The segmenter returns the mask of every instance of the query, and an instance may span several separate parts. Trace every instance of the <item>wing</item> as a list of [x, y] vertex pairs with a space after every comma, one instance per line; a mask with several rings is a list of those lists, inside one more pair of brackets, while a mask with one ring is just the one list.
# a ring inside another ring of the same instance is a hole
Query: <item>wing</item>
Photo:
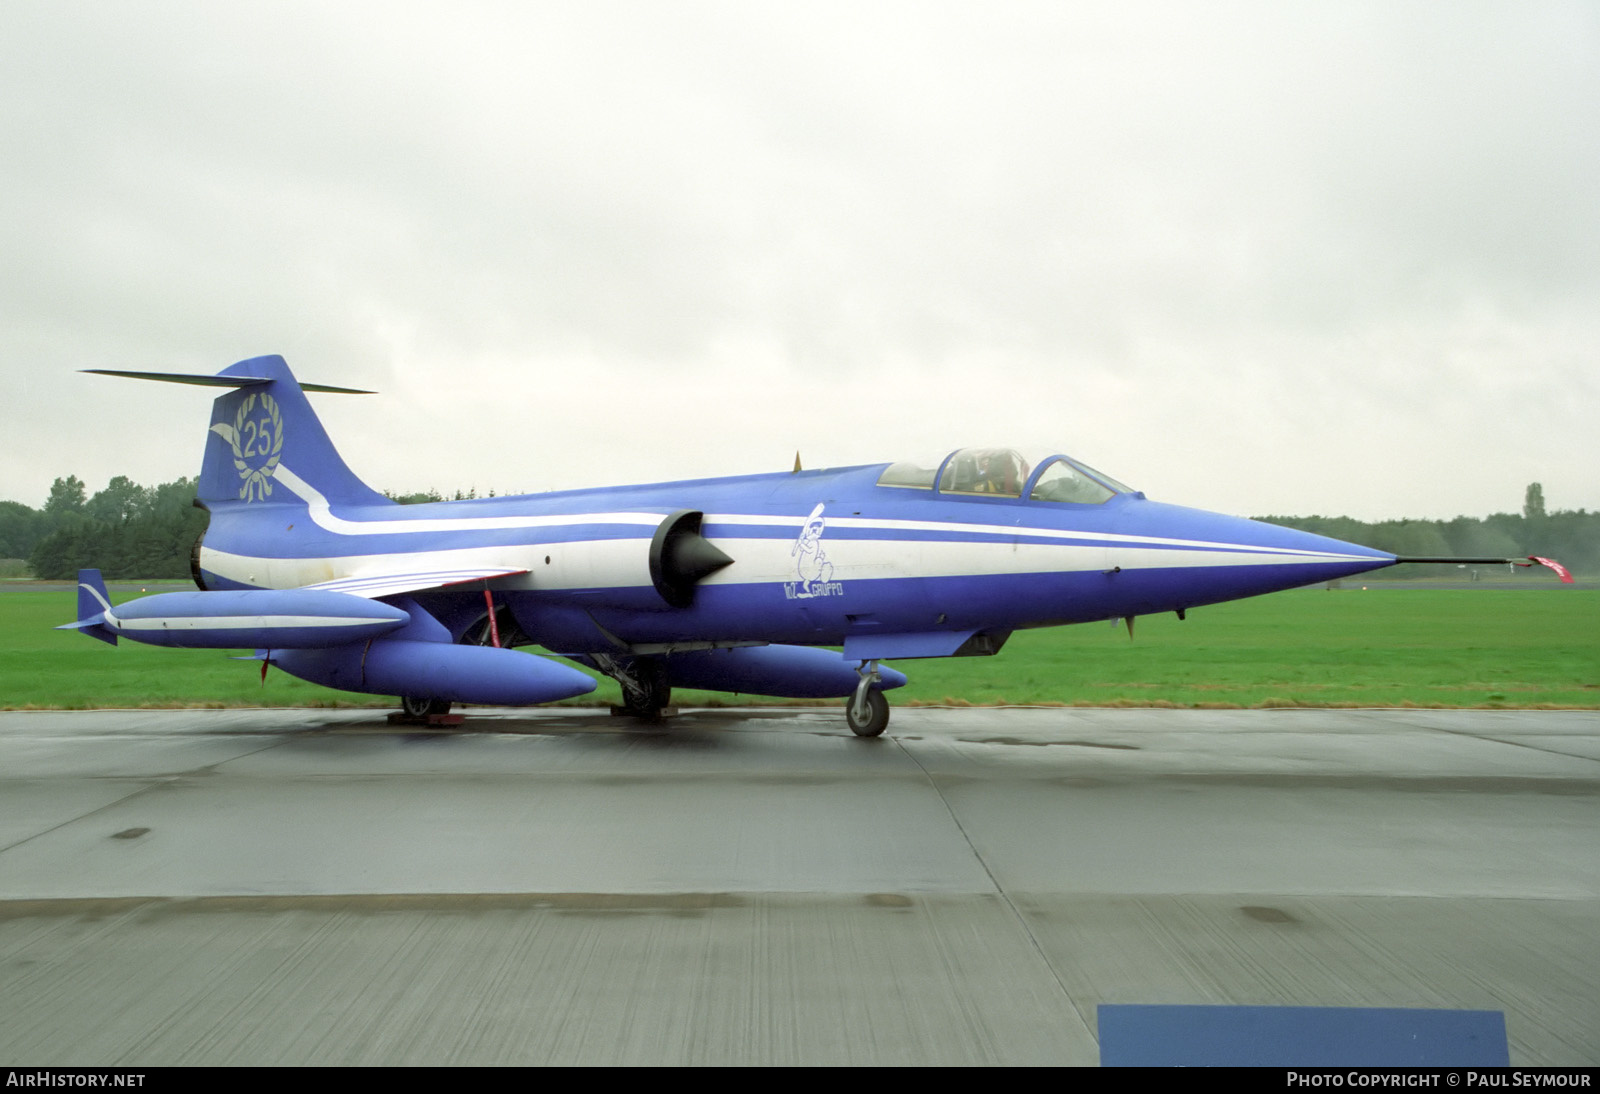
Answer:
[[436, 571], [358, 575], [310, 585], [306, 589], [341, 592], [369, 599], [457, 586], [473, 582], [529, 573], [525, 568], [491, 567], [471, 567]]

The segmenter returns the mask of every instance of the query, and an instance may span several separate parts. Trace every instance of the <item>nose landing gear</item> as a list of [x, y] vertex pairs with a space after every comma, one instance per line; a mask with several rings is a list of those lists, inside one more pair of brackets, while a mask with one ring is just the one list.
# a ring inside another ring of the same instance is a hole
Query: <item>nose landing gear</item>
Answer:
[[845, 705], [847, 723], [854, 734], [861, 737], [877, 737], [883, 733], [889, 721], [889, 704], [881, 689], [875, 686], [882, 681], [875, 661], [865, 661], [858, 670], [860, 679], [854, 692]]

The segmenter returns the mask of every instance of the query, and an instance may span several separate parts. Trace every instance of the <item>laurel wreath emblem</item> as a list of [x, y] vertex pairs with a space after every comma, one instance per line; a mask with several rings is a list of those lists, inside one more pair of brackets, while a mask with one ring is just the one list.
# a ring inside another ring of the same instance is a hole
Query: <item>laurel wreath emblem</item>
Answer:
[[[259, 395], [252, 393], [241, 404], [235, 418], [231, 442], [235, 465], [242, 480], [239, 497], [247, 502], [266, 498], [272, 491], [271, 477], [280, 462], [284, 436], [281, 413], [277, 402], [269, 395], [259, 394], [261, 409], [268, 417], [259, 419], [251, 417]], [[260, 466], [252, 466], [247, 457], [267, 457]]]

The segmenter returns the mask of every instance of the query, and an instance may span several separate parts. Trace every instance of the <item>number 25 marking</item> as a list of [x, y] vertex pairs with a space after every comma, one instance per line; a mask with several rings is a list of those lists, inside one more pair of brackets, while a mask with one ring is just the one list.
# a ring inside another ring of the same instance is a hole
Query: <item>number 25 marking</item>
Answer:
[[[270, 455], [272, 432], [269, 419], [261, 419], [259, 423], [255, 421], [247, 421], [244, 425], [243, 437], [244, 441], [241, 451], [242, 457], [250, 457], [254, 455]], [[255, 446], [259, 443], [259, 449]]]

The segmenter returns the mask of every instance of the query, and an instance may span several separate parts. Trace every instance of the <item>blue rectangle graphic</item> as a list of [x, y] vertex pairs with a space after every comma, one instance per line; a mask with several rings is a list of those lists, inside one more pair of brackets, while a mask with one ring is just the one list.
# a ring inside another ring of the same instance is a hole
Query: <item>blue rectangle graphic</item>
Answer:
[[1503, 1012], [1498, 1011], [1309, 1007], [1126, 1005], [1101, 1004], [1097, 1011], [1102, 1066], [1436, 1067], [1510, 1066]]

